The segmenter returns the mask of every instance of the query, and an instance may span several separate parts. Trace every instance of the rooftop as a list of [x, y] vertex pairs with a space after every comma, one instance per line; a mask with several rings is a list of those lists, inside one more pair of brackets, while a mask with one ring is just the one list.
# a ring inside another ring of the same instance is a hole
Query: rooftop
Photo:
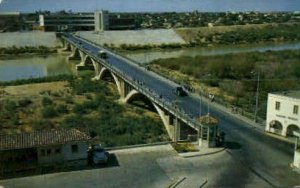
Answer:
[[300, 99], [300, 90], [296, 90], [298, 91], [289, 91], [274, 93], [274, 94], [282, 96], [285, 96], [297, 99]]
[[76, 141], [85, 141], [90, 139], [90, 137], [86, 134], [76, 129], [51, 129], [53, 130], [48, 130], [36, 131], [31, 133], [9, 134], [0, 134], [0, 151], [3, 150], [19, 149], [30, 148], [49, 145], [63, 144]]

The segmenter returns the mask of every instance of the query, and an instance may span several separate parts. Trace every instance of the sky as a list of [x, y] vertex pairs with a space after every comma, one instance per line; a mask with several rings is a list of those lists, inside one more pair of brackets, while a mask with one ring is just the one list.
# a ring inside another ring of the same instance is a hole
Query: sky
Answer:
[[262, 11], [266, 12], [269, 11], [300, 11], [300, 0], [0, 0], [0, 11], [9, 11], [32, 12], [39, 10], [48, 10], [52, 11], [67, 10], [71, 10], [74, 12], [91, 12], [97, 10], [103, 9], [115, 12], [155, 12], [172, 11], [181, 12], [197, 10], [205, 12], [222, 11]]

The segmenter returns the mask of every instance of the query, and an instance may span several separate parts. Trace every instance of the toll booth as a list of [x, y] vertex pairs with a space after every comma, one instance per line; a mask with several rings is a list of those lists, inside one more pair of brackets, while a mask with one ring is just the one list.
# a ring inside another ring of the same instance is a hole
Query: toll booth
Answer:
[[199, 142], [199, 146], [203, 148], [209, 148], [216, 147], [217, 145], [217, 141], [218, 125], [218, 121], [217, 119], [213, 117], [208, 113], [207, 115], [201, 116], [198, 119], [201, 124], [201, 127], [198, 132]]

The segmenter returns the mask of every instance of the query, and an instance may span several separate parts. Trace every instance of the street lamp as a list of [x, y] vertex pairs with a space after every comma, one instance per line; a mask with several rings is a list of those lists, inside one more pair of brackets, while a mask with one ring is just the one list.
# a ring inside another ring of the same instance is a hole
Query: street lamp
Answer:
[[[257, 116], [258, 108], [259, 94], [259, 87], [260, 77], [260, 73], [258, 70], [257, 75], [257, 81], [256, 96], [256, 100], [255, 109], [254, 118], [254, 122], [257, 122]], [[250, 73], [254, 74], [256, 72], [253, 71]]]

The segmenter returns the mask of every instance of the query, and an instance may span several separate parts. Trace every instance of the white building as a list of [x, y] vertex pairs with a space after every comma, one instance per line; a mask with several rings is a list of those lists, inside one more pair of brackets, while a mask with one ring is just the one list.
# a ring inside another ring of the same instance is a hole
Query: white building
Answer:
[[287, 137], [292, 136], [293, 136], [293, 131], [297, 131], [300, 132], [300, 91], [290, 91], [292, 92], [288, 92], [273, 94], [269, 94], [268, 96], [267, 115], [266, 126], [265, 130], [272, 133]]

